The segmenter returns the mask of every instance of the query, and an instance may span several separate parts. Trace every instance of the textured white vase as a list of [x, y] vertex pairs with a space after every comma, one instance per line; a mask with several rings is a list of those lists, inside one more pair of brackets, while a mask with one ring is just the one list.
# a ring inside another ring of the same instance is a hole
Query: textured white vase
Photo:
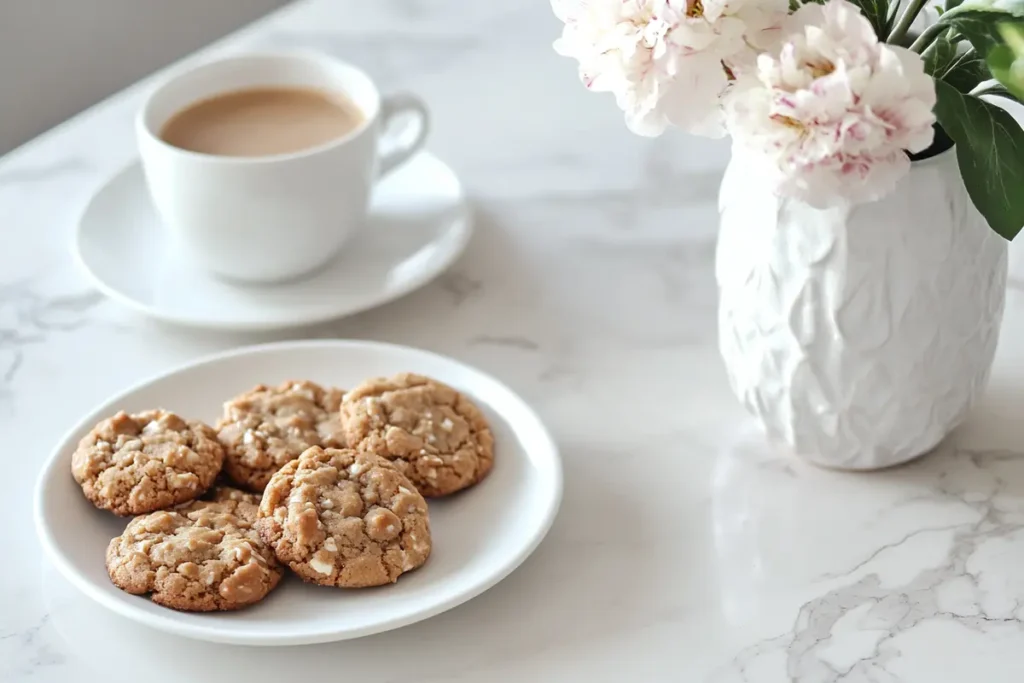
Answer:
[[915, 163], [892, 194], [880, 201], [848, 208], [817, 210], [800, 201], [775, 197], [751, 165], [735, 154], [722, 182], [720, 198], [721, 227], [715, 268], [720, 294], [719, 324], [720, 348], [734, 392], [759, 420], [770, 437], [788, 444], [797, 454], [820, 465], [849, 469], [873, 469], [905, 462], [934, 448], [963, 418], [988, 380], [1003, 313], [1007, 267], [1007, 242], [991, 231], [971, 202], [959, 174], [953, 149], [930, 159]]

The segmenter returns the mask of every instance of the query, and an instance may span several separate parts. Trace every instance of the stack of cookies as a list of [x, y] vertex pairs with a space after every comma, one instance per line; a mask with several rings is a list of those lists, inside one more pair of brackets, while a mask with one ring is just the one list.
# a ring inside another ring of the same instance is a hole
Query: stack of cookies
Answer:
[[107, 547], [106, 564], [112, 582], [129, 593], [150, 595], [153, 602], [182, 611], [234, 610], [260, 601], [278, 584], [286, 567], [306, 581], [322, 585], [351, 588], [385, 585], [425, 563], [432, 549], [426, 497], [445, 496], [478, 483], [492, 469], [494, 436], [478, 408], [457, 390], [425, 377], [403, 373], [391, 378], [369, 380], [347, 393], [305, 381], [288, 382], [276, 387], [260, 386], [225, 403], [217, 428], [162, 410], [116, 415], [101, 422], [82, 439], [72, 458], [72, 473], [87, 498], [99, 508], [134, 519]]

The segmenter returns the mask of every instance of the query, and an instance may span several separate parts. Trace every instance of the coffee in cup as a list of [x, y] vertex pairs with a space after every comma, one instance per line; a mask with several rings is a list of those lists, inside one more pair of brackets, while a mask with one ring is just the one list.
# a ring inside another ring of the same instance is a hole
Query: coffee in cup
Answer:
[[213, 273], [238, 282], [274, 282], [301, 276], [329, 262], [364, 223], [373, 187], [380, 177], [408, 160], [424, 144], [429, 123], [426, 105], [410, 93], [382, 97], [372, 80], [360, 69], [329, 56], [307, 52], [238, 55], [179, 71], [159, 85], [146, 100], [135, 122], [142, 163], [154, 207], [188, 259]]
[[341, 94], [306, 88], [262, 87], [223, 93], [191, 104], [173, 115], [161, 128], [158, 137], [172, 146], [199, 153], [224, 156], [257, 157], [299, 152], [325, 144], [356, 130], [364, 119], [357, 106]]

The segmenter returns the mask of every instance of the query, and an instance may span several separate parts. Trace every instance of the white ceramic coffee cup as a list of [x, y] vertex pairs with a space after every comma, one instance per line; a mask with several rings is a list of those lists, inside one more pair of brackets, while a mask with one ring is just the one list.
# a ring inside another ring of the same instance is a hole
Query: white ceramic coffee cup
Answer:
[[[308, 52], [236, 55], [175, 73], [152, 91], [137, 116], [136, 131], [145, 176], [156, 210], [188, 258], [221, 277], [248, 282], [272, 282], [290, 279], [311, 272], [329, 261], [364, 223], [373, 186], [380, 177], [397, 167], [423, 146], [429, 127], [428, 109], [420, 99], [407, 93], [383, 98], [369, 76], [356, 67], [326, 55]], [[166, 121], [190, 104], [222, 93], [265, 86], [306, 87], [343, 94], [362, 111], [364, 119], [358, 128], [330, 143], [293, 153], [260, 157], [236, 157], [202, 154], [173, 147], [158, 136]]]

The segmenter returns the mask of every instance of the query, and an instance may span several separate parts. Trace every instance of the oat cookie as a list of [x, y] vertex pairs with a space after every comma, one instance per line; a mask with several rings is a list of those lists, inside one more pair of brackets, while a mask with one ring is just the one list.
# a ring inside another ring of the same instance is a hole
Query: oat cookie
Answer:
[[347, 440], [350, 447], [375, 453], [392, 461], [417, 487], [424, 496], [433, 497], [446, 495], [475, 484], [486, 476], [493, 464], [493, 437], [489, 426], [478, 408], [466, 397], [450, 387], [431, 379], [413, 374], [400, 374], [394, 377], [369, 380], [346, 394], [341, 409]]
[[426, 561], [431, 551], [431, 540], [426, 502], [407, 479], [389, 462], [371, 454], [345, 449], [324, 449], [313, 447], [285, 466], [274, 476], [264, 492], [256, 525], [263, 539], [272, 546], [278, 559], [306, 581], [324, 585], [343, 587], [369, 587], [395, 582], [402, 573], [416, 569]]
[[245, 491], [223, 484], [216, 484], [203, 496], [203, 500], [215, 502], [223, 502], [234, 501], [248, 503], [253, 509], [253, 513], [259, 505], [261, 500], [261, 495]]
[[72, 457], [72, 473], [87, 498], [97, 506], [123, 516], [143, 514], [195, 499], [213, 483], [223, 463], [224, 452], [212, 428], [198, 421], [185, 420], [173, 413], [163, 410], [152, 410], [130, 415], [122, 411], [101, 422], [82, 439]]
[[106, 565], [111, 581], [126, 592], [139, 595], [149, 594], [154, 603], [179, 610], [200, 612], [237, 609], [261, 601], [280, 581], [284, 570], [253, 527], [257, 508], [250, 503], [239, 500], [227, 500], [222, 502], [198, 501], [137, 517], [130, 522], [122, 534], [111, 541], [106, 551]]
[[225, 403], [223, 415], [217, 424], [218, 436], [226, 451], [225, 472], [232, 481], [250, 491], [261, 492], [278, 469], [312, 446], [341, 447], [345, 445], [340, 423], [339, 408], [343, 392], [337, 389], [326, 389], [308, 381], [288, 381], [276, 387], [261, 385]]

